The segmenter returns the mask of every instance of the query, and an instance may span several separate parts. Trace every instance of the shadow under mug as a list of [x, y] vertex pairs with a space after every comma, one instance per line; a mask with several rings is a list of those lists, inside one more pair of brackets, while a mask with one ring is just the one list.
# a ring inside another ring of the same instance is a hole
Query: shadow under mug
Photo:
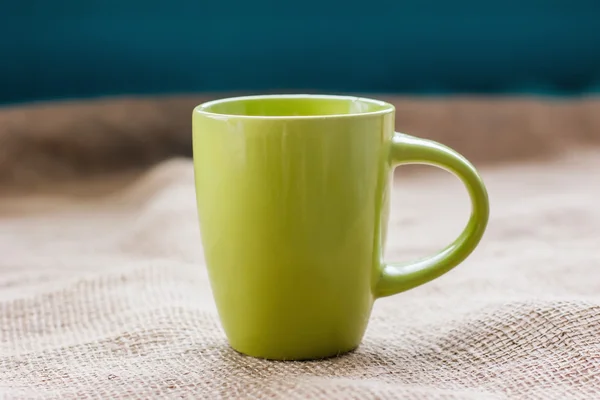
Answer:
[[[345, 96], [311, 95], [265, 95], [222, 99], [199, 105], [193, 112], [193, 150], [196, 192], [201, 236], [210, 282], [221, 322], [230, 344], [236, 351], [255, 357], [283, 360], [317, 359], [342, 354], [359, 346], [367, 326], [375, 299], [405, 291], [437, 278], [463, 261], [477, 246], [487, 225], [489, 212], [488, 196], [482, 180], [470, 162], [453, 150], [439, 143], [394, 132], [395, 109], [392, 105], [378, 100]], [[464, 230], [453, 243], [430, 257], [410, 263], [389, 263], [382, 260], [388, 222], [391, 175], [396, 166], [410, 163], [429, 164], [448, 170], [461, 179], [467, 188], [472, 204], [472, 213]]]

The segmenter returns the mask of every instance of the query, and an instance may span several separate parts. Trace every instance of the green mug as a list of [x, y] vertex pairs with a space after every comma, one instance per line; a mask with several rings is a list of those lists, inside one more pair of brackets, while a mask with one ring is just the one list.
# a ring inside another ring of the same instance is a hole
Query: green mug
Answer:
[[[359, 346], [367, 326], [375, 299], [406, 291], [440, 276], [462, 262], [477, 246], [488, 223], [489, 207], [486, 189], [475, 168], [457, 152], [441, 144], [394, 131], [395, 110], [393, 105], [381, 101], [357, 97], [320, 95], [263, 95], [214, 100], [198, 106], [193, 110], [193, 147], [196, 193], [201, 237], [210, 282], [221, 323], [232, 348], [243, 354], [261, 358], [283, 360], [317, 359], [343, 354]], [[463, 181], [470, 195], [472, 212], [465, 229], [454, 242], [433, 256], [411, 263], [393, 264], [381, 260], [387, 229], [391, 175], [396, 166], [410, 163], [429, 164], [451, 171]]]

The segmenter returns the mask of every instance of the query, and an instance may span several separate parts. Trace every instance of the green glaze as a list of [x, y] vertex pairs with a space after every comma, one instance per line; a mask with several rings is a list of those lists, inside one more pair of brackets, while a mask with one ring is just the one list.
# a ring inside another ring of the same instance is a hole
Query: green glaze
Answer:
[[[301, 95], [272, 95], [225, 99], [199, 105], [193, 112], [193, 144], [196, 187], [201, 236], [212, 289], [222, 324], [231, 346], [239, 352], [256, 357], [281, 360], [314, 359], [337, 355], [355, 349], [362, 340], [375, 299], [408, 290], [444, 274], [465, 259], [476, 247], [487, 225], [489, 209], [486, 190], [474, 167], [456, 152], [438, 143], [394, 132], [394, 106], [384, 102], [356, 97]], [[385, 264], [382, 259], [389, 209], [390, 177], [395, 166], [409, 163], [425, 163], [447, 169], [463, 180], [470, 194], [473, 210], [466, 228], [456, 241], [435, 256], [409, 264]]]

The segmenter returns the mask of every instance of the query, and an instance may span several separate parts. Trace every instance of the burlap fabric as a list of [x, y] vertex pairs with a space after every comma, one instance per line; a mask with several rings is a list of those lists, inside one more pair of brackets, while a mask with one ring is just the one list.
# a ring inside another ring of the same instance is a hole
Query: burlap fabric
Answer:
[[[361, 348], [340, 358], [307, 362], [277, 362], [257, 360], [234, 353], [227, 345], [216, 314], [203, 261], [196, 216], [191, 160], [172, 158], [137, 176], [98, 177], [35, 191], [5, 192], [0, 199], [0, 395], [6, 399], [218, 398], [243, 399], [600, 399], [600, 206], [600, 152], [574, 147], [557, 159], [490, 166], [483, 164], [480, 169], [489, 188], [492, 211], [489, 228], [479, 248], [464, 264], [438, 280], [403, 294], [377, 301]], [[469, 213], [467, 196], [458, 180], [441, 171], [422, 168], [429, 173], [397, 174], [386, 258], [392, 260], [410, 260], [445, 246], [462, 228]]]

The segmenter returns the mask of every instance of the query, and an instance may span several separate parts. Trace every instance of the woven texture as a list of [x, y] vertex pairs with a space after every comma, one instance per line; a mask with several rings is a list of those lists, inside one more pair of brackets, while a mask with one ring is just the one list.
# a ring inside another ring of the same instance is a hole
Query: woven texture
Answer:
[[[457, 269], [433, 282], [403, 294], [377, 301], [362, 346], [351, 354], [327, 360], [306, 362], [277, 362], [257, 360], [237, 354], [228, 347], [217, 316], [208, 283], [198, 231], [191, 161], [178, 159], [166, 162], [134, 179], [86, 181], [51, 192], [2, 196], [0, 205], [0, 396], [11, 399], [108, 398], [307, 399], [594, 399], [600, 392], [600, 211], [599, 205], [600, 154], [577, 152], [559, 160], [480, 169], [490, 191], [492, 211], [488, 233], [475, 253]], [[386, 259], [407, 261], [444, 247], [462, 228], [470, 211], [467, 196], [458, 180], [437, 169], [428, 173], [397, 175]]]

